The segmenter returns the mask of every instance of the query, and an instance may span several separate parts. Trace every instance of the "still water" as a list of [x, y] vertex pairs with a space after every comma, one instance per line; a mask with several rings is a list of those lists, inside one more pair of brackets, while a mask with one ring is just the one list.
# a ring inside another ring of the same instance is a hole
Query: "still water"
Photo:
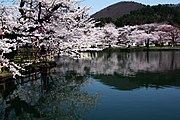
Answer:
[[52, 70], [50, 75], [46, 75], [37, 73], [32, 74], [30, 77], [16, 81], [9, 81], [5, 83], [0, 83], [0, 85], [6, 87], [1, 87], [0, 98], [0, 120], [8, 119], [21, 120], [78, 120], [135, 120], [180, 120], [180, 51], [155, 51], [153, 52], [103, 52], [83, 53], [86, 59], [75, 60], [67, 57], [62, 57], [57, 60], [57, 67]]

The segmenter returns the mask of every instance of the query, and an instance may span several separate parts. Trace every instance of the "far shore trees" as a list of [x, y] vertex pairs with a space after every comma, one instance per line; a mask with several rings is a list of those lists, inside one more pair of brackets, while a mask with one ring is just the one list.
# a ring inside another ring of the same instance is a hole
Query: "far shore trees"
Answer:
[[126, 26], [118, 28], [119, 30], [119, 42], [125, 43], [130, 45], [132, 46], [141, 45], [145, 46], [145, 43], [147, 46], [147, 41], [151, 42], [149, 44], [157, 46], [163, 46], [164, 44], [168, 45], [167, 43], [173, 47], [176, 46], [177, 42], [179, 42], [180, 40], [180, 32], [179, 28], [175, 27], [171, 25], [165, 24], [161, 23], [163, 24], [152, 23], [154, 24], [134, 25], [136, 26]]
[[178, 40], [180, 37], [180, 30], [178, 28], [171, 25], [163, 24], [165, 25], [162, 25], [158, 26], [158, 31], [160, 31], [165, 32], [166, 36], [170, 38], [171, 42], [171, 46], [173, 47], [177, 45], [176, 44]]

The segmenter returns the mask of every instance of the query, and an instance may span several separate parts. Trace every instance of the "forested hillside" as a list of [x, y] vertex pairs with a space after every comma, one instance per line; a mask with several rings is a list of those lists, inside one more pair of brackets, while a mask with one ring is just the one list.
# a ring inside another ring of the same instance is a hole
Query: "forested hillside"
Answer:
[[178, 6], [160, 5], [156, 5], [158, 6], [148, 6], [144, 7], [141, 9], [134, 11], [129, 14], [119, 18], [114, 22], [116, 26], [121, 27], [119, 26], [130, 25], [142, 24], [149, 23], [161, 23], [163, 22], [174, 25], [180, 25], [180, 7]]
[[[180, 27], [180, 8], [179, 4], [177, 5], [164, 5], [148, 6], [150, 5], [144, 6], [144, 7], [134, 11], [131, 11], [130, 14], [128, 14], [121, 16], [118, 18], [114, 20], [110, 17], [103, 17], [99, 19], [96, 20], [101, 22], [96, 25], [98, 26], [102, 26], [107, 23], [113, 22], [117, 27], [120, 27], [126, 25], [137, 25], [151, 23], [165, 23], [173, 25]], [[119, 9], [121, 9], [120, 7]]]

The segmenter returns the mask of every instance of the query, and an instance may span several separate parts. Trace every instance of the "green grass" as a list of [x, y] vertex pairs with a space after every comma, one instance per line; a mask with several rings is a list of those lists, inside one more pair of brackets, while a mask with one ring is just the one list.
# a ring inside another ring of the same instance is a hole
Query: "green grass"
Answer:
[[9, 73], [8, 71], [2, 71], [4, 72], [0, 72], [0, 76], [3, 76]]
[[176, 49], [180, 49], [180, 46], [170, 47], [172, 46], [161, 46], [163, 47], [150, 46], [149, 49], [171, 49], [169, 50], [173, 49], [171, 50]]
[[105, 49], [104, 51], [148, 51], [146, 50], [152, 51], [156, 51], [163, 50], [161, 51], [166, 50], [164, 51], [169, 50], [180, 50], [180, 46], [170, 47], [172, 46], [165, 46], [159, 47], [153, 46], [149, 46], [149, 48], [141, 46], [139, 47], [135, 46], [135, 47], [130, 46], [132, 47], [127, 48], [129, 47], [113, 47]]

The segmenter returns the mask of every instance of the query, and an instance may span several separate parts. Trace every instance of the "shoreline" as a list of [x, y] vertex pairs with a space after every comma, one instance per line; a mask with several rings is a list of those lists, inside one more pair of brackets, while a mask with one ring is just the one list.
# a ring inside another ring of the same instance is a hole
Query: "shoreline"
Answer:
[[0, 74], [0, 83], [5, 81], [13, 77], [13, 75], [12, 74], [7, 72], [7, 73]]
[[[126, 47], [114, 47], [106, 48], [101, 51], [97, 50], [98, 51], [94, 50], [90, 50], [82, 51], [80, 52], [133, 52], [148, 51], [180, 51], [180, 46], [172, 47], [165, 46], [163, 47], [158, 47], [150, 46], [149, 48], [145, 47], [128, 47], [130, 48]], [[47, 67], [49, 66], [49, 68], [52, 68], [56, 66], [56, 62], [54, 61], [50, 61], [46, 63], [34, 64], [31, 65], [26, 68], [27, 70], [28, 71], [22, 73], [24, 74], [28, 74], [29, 72], [38, 71], [41, 69], [42, 71], [43, 69], [41, 68], [46, 66]], [[10, 73], [4, 73], [0, 74], [0, 82], [6, 81], [7, 79], [12, 78], [12, 74]], [[49, 65], [47, 65], [48, 63]]]
[[[30, 73], [37, 72], [39, 71], [40, 72], [44, 74], [49, 73], [47, 72], [51, 72], [46, 70], [49, 69], [50, 69], [56, 66], [56, 62], [54, 61], [49, 61], [45, 63], [33, 64], [30, 65], [25, 68], [26, 70], [27, 71], [22, 71], [22, 75], [26, 75]], [[5, 81], [11, 78], [13, 78], [13, 77], [12, 73], [7, 72], [5, 73], [1, 73], [0, 76], [0, 83]], [[47, 69], [42, 69], [45, 68]]]
[[103, 50], [101, 50], [105, 52], [108, 51], [116, 51], [127, 52], [142, 51], [180, 51], [180, 46], [174, 47], [156, 47], [152, 46], [154, 47], [148, 47], [150, 48], [144, 47], [129, 47], [131, 48], [125, 47], [113, 47], [107, 48]]

